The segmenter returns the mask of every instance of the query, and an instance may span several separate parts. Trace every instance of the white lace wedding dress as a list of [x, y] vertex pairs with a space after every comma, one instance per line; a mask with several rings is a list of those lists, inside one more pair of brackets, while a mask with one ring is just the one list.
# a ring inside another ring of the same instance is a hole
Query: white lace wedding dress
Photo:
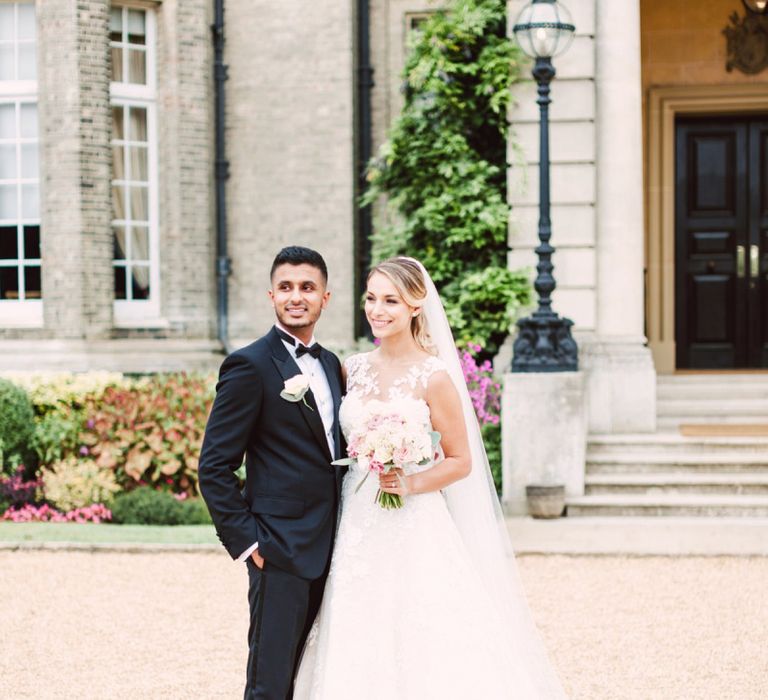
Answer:
[[[530, 672], [507, 644], [504, 630], [440, 492], [406, 496], [403, 508], [389, 511], [374, 503], [379, 479], [373, 474], [356, 494], [355, 489], [365, 474], [356, 467], [350, 468], [343, 485], [340, 519], [333, 557], [322, 606], [307, 641], [297, 677], [295, 698], [313, 700], [444, 700], [538, 698]], [[348, 391], [341, 407], [340, 419], [345, 435], [349, 436], [369, 402], [380, 402], [387, 411], [406, 411], [422, 416], [426, 430], [431, 429], [425, 394], [430, 375], [443, 369], [442, 361], [432, 356], [413, 366], [390, 370], [391, 376], [375, 371], [367, 354], [358, 354], [347, 359]]]

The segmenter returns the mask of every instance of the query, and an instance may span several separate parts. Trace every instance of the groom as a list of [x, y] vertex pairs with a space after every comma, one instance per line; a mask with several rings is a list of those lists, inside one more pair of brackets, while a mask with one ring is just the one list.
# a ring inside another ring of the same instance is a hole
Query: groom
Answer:
[[[250, 615], [246, 699], [282, 700], [290, 698], [298, 657], [321, 601], [329, 565], [336, 522], [341, 474], [331, 463], [342, 451], [338, 414], [342, 391], [341, 367], [337, 357], [314, 342], [313, 329], [329, 299], [326, 265], [319, 252], [293, 245], [280, 251], [272, 264], [270, 297], [278, 321], [264, 337], [228, 356], [221, 366], [214, 404], [208, 422], [199, 462], [199, 485], [223, 545], [234, 559], [247, 562]], [[246, 487], [241, 493], [235, 474], [245, 455]]]

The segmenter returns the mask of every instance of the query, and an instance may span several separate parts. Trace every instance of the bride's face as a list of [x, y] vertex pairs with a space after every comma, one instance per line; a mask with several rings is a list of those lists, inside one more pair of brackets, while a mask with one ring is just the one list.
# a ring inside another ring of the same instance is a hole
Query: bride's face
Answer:
[[365, 313], [372, 330], [373, 335], [378, 338], [388, 338], [404, 332], [410, 333], [410, 325], [412, 316], [417, 310], [406, 303], [393, 283], [384, 275], [376, 272], [368, 281], [365, 302]]

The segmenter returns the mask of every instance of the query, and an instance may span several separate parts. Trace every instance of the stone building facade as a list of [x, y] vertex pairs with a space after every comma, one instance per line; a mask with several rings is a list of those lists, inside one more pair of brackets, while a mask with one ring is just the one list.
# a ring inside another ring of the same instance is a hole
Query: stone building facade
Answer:
[[[567, 0], [577, 31], [569, 51], [555, 59], [557, 75], [552, 87], [551, 160], [556, 311], [574, 320], [582, 370], [577, 391], [586, 435], [652, 434], [690, 409], [665, 381], [676, 372], [738, 371], [750, 373], [738, 392], [732, 377], [717, 385], [720, 396], [696, 387], [690, 396], [729, 401], [726, 419], [743, 420], [768, 415], [768, 392], [742, 408], [734, 394], [761, 386], [759, 371], [768, 368], [768, 68], [748, 63], [768, 50], [738, 51], [767, 32], [743, 30], [746, 25], [768, 27], [768, 15], [757, 19], [745, 0]], [[0, 369], [107, 368], [135, 371], [216, 366], [222, 357], [217, 325], [213, 0], [0, 0]], [[229, 339], [234, 346], [264, 333], [273, 317], [266, 298], [270, 260], [281, 246], [295, 242], [320, 249], [328, 259], [333, 297], [318, 332], [328, 346], [344, 350], [354, 344], [360, 234], [356, 223], [360, 7], [370, 11], [372, 147], [379, 146], [402, 103], [400, 88], [408, 35], [442, 0], [319, 0], [279, 3], [262, 0], [225, 0], [225, 35], [229, 250]], [[538, 210], [538, 113], [533, 82], [517, 84], [510, 118], [517, 148], [510, 147], [510, 266], [534, 267]], [[510, 25], [524, 1], [509, 0]], [[570, 494], [584, 492], [583, 469]], [[584, 463], [584, 439], [571, 463]]]

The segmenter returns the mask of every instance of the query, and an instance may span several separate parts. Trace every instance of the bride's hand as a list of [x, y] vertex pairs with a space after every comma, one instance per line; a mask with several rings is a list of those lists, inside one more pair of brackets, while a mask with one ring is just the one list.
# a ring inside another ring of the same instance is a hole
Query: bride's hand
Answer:
[[410, 477], [404, 473], [403, 469], [397, 468], [393, 468], [388, 472], [379, 474], [379, 487], [383, 492], [396, 495], [405, 496], [412, 492], [410, 485]]

